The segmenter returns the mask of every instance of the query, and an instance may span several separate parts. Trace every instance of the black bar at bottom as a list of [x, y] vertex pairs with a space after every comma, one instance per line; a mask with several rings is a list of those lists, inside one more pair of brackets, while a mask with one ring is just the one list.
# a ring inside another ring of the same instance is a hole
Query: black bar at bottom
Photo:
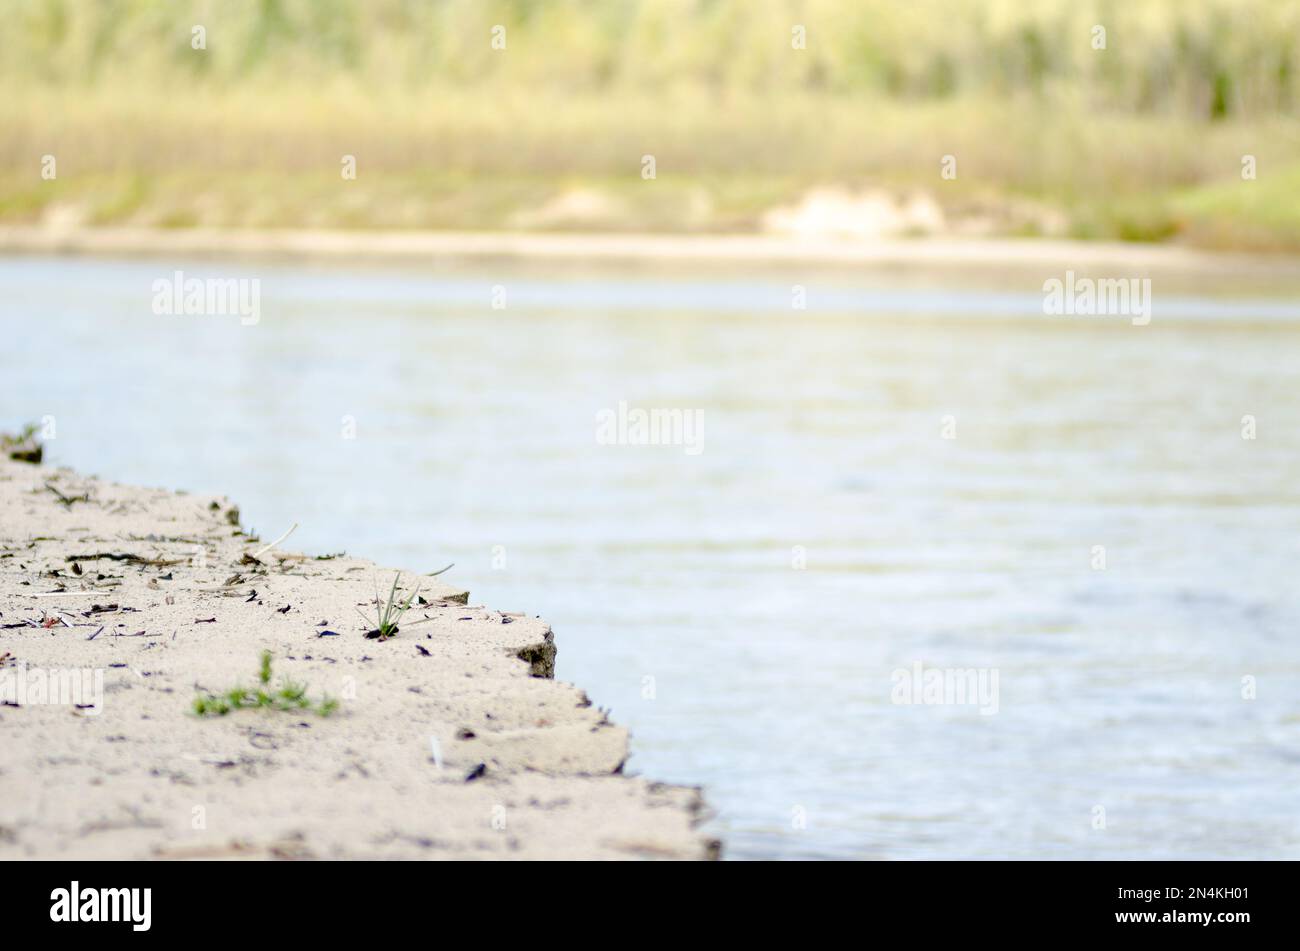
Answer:
[[[591, 928], [660, 929], [676, 920], [697, 919], [711, 928], [752, 927], [761, 921], [819, 928], [842, 922], [864, 936], [884, 927], [917, 928], [927, 941], [941, 937], [1087, 935], [1201, 937], [1220, 941], [1290, 932], [1292, 864], [1275, 862], [721, 863], [680, 866], [653, 863], [614, 867], [589, 863], [242, 863], [12, 862], [2, 866], [6, 935], [37, 928], [50, 934], [114, 932], [127, 939], [152, 935], [214, 938], [248, 929], [262, 939], [282, 934], [302, 940], [336, 938], [351, 928], [384, 927], [440, 932], [451, 922], [527, 922], [559, 936]], [[668, 932], [659, 932], [661, 944], [673, 941]]]

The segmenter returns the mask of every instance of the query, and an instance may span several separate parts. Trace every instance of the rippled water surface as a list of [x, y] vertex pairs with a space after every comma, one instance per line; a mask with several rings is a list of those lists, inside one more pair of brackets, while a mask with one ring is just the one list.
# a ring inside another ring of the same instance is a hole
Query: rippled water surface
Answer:
[[[4, 328], [0, 428], [53, 415], [50, 460], [119, 480], [229, 494], [265, 538], [298, 521], [292, 548], [350, 552], [423, 572], [448, 563], [477, 603], [544, 615], [557, 631], [560, 677], [578, 683], [634, 733], [631, 771], [705, 787], [730, 857], [1300, 857], [1300, 613], [1294, 593], [1300, 558], [1300, 307], [1289, 299], [1156, 292], [1153, 323], [1042, 316], [1041, 276], [967, 288], [930, 280], [702, 277], [400, 272], [182, 264], [192, 276], [260, 276], [262, 321], [153, 315], [151, 283], [177, 264], [16, 258], [0, 262], [0, 307]], [[602, 445], [596, 415], [620, 403], [702, 411], [702, 447]], [[995, 668], [999, 707], [892, 704], [893, 671], [919, 663], [934, 668]], [[791, 283], [807, 285], [808, 309], [791, 310]], [[506, 287], [506, 309], [492, 309], [493, 285]], [[356, 439], [342, 439], [344, 416], [355, 419]], [[1249, 414], [1258, 438], [1241, 438]]]

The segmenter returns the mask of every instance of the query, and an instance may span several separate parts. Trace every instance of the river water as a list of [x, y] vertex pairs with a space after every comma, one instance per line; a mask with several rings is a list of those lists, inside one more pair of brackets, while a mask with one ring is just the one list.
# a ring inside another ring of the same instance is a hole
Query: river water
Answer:
[[[537, 268], [417, 271], [27, 257], [0, 260], [0, 429], [52, 417], [48, 460], [123, 481], [228, 494], [265, 539], [299, 522], [289, 549], [349, 552], [421, 573], [456, 562], [448, 578], [491, 607], [542, 614], [556, 629], [559, 678], [576, 682], [634, 733], [629, 771], [705, 787], [729, 858], [1300, 858], [1300, 611], [1294, 591], [1300, 548], [1300, 305], [1290, 293], [1155, 285], [1152, 321], [1043, 316], [1042, 274], [962, 279], [871, 275], [549, 273]], [[153, 281], [185, 275], [260, 279], [260, 320], [155, 314]], [[987, 692], [979, 703], [896, 703], [918, 664], [923, 673], [975, 670]], [[700, 429], [637, 446], [598, 430], [622, 409], [677, 410]], [[805, 287], [806, 309], [792, 307], [794, 283]]]

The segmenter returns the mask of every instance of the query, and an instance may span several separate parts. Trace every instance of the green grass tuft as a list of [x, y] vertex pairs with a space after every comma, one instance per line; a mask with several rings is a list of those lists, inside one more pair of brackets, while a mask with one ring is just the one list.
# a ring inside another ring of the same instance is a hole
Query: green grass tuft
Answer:
[[261, 686], [254, 691], [237, 685], [220, 694], [208, 694], [195, 697], [192, 706], [193, 712], [200, 717], [224, 716], [237, 709], [272, 709], [286, 712], [304, 710], [316, 713], [321, 716], [329, 716], [338, 710], [338, 701], [325, 694], [318, 703], [313, 703], [307, 696], [307, 685], [287, 681], [277, 690], [271, 692], [272, 668], [272, 654], [268, 651], [262, 651], [258, 678]]
[[[398, 623], [403, 615], [408, 611], [419, 592], [420, 586], [404, 601], [397, 601], [396, 593], [400, 577], [400, 571], [395, 576], [393, 584], [386, 602], [381, 602], [377, 588], [375, 598], [376, 610], [375, 627], [367, 632], [367, 637], [383, 641], [395, 636], [399, 630]], [[369, 619], [358, 610], [358, 615], [369, 625]]]

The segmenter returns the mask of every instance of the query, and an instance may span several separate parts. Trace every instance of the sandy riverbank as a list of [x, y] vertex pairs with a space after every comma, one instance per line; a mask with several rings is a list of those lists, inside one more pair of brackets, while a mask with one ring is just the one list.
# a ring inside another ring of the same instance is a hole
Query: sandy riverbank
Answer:
[[[352, 557], [313, 558], [272, 548], [243, 534], [230, 501], [120, 485], [6, 458], [0, 461], [0, 677], [0, 730], [6, 754], [0, 768], [0, 858], [704, 858], [716, 855], [718, 845], [696, 829], [706, 810], [700, 792], [621, 774], [629, 738], [575, 687], [552, 679], [555, 645], [543, 621], [470, 605], [467, 592], [409, 570], [399, 590], [412, 591], [418, 577], [425, 602], [412, 608], [391, 640], [370, 640], [357, 610], [373, 615], [375, 590], [391, 587], [395, 571]], [[340, 704], [329, 717], [307, 710], [242, 710], [203, 719], [192, 711], [196, 694], [256, 685], [263, 650], [273, 654], [273, 686], [304, 681], [313, 702], [328, 694]], [[103, 690], [72, 697], [82, 705], [37, 702], [36, 680], [62, 670], [100, 672]], [[12, 691], [21, 675], [30, 691], [16, 707]]]
[[1173, 245], [1040, 239], [938, 238], [855, 240], [834, 237], [751, 235], [707, 235], [390, 231], [167, 229], [0, 226], [0, 252], [134, 257], [159, 256], [278, 258], [375, 263], [431, 264], [502, 260], [684, 267], [692, 265], [789, 265], [853, 268], [930, 267], [981, 270], [1007, 267], [1109, 269], [1122, 273], [1159, 271], [1240, 276], [1300, 276], [1300, 256], [1209, 252]]

